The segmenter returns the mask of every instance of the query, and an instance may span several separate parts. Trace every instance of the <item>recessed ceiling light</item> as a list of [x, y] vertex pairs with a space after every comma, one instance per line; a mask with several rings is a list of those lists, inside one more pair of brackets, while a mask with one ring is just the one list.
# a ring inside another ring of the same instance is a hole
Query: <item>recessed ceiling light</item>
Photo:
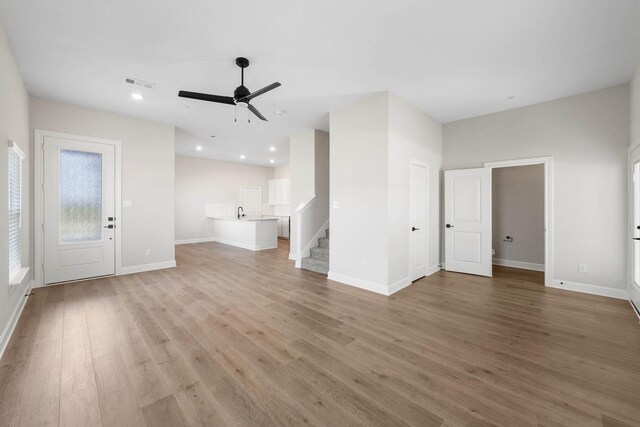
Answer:
[[240, 154], [240, 159], [245, 159], [245, 155], [243, 153], [241, 156]]
[[274, 114], [279, 115], [285, 114], [286, 112], [287, 111], [283, 110], [278, 109], [274, 111]]
[[199, 145], [194, 148], [198, 151], [202, 151], [203, 149], [204, 148], [200, 145]]
[[269, 163], [273, 164], [275, 162], [274, 159], [270, 159], [269, 162]]
[[131, 96], [133, 99], [138, 100], [142, 100], [144, 98], [142, 94], [138, 93], [132, 93]]
[[210, 135], [210, 138], [215, 138], [215, 135]]
[[507, 99], [511, 99], [510, 100], [515, 98], [515, 96], [513, 95], [510, 96], [509, 95]]
[[270, 147], [270, 151], [276, 151], [276, 147], [272, 146]]

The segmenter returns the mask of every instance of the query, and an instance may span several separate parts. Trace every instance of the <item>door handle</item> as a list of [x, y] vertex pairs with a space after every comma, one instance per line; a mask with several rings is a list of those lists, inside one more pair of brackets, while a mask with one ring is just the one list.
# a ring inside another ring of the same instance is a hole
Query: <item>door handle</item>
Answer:
[[453, 228], [455, 227], [449, 224], [446, 224], [445, 227], [448, 228]]
[[640, 240], [640, 238], [631, 238], [634, 240]]
[[413, 228], [412, 226], [412, 231], [417, 231], [421, 229], [414, 227]]
[[111, 224], [103, 226], [103, 228], [106, 228], [111, 229], [115, 228], [115, 225], [114, 224]]

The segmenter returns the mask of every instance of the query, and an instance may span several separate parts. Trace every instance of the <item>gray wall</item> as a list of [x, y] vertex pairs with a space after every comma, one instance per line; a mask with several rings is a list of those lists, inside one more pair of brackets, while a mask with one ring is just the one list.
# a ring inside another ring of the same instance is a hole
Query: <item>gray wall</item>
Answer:
[[22, 228], [22, 257], [23, 267], [32, 266], [31, 243], [31, 218], [30, 214], [31, 206], [29, 194], [30, 182], [30, 162], [31, 156], [29, 132], [29, 100], [27, 92], [11, 51], [2, 23], [0, 23], [0, 199], [3, 203], [0, 212], [0, 351], [1, 353], [8, 338], [8, 333], [11, 326], [10, 321], [19, 304], [25, 301], [25, 289], [32, 276], [32, 270], [18, 287], [17, 285], [9, 294], [8, 278], [8, 219], [6, 205], [8, 198], [8, 141], [13, 139], [26, 156], [23, 163]]
[[[492, 220], [493, 248], [495, 252], [494, 259], [522, 262], [536, 264], [544, 264], [545, 247], [544, 228], [544, 166], [540, 164], [526, 166], [499, 168], [493, 169], [492, 184]], [[514, 242], [504, 242], [506, 236], [511, 236]]]
[[[58, 102], [31, 97], [30, 102], [31, 124], [31, 134], [37, 129], [116, 140], [122, 141], [122, 198], [133, 202], [132, 208], [122, 208], [122, 217], [118, 224], [122, 229], [122, 267], [130, 267], [174, 261], [174, 189], [175, 133], [173, 126]], [[151, 255], [145, 256], [146, 249], [151, 249]]]
[[[451, 169], [482, 167], [484, 162], [544, 156], [553, 156], [553, 179], [554, 279], [621, 290], [626, 289], [627, 205], [627, 149], [629, 142], [629, 85], [620, 85], [612, 88], [466, 120], [449, 123], [444, 126], [444, 168]], [[586, 264], [588, 269], [585, 274], [578, 271], [578, 264]]]

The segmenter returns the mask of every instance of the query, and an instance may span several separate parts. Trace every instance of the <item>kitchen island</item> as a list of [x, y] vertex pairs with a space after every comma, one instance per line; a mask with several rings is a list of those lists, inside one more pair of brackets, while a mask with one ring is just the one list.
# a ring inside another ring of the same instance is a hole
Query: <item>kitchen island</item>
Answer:
[[214, 222], [214, 240], [221, 243], [230, 245], [255, 251], [277, 248], [277, 233], [278, 217], [263, 216], [259, 217], [242, 217], [240, 218], [228, 216], [211, 216], [207, 215], [207, 217]]

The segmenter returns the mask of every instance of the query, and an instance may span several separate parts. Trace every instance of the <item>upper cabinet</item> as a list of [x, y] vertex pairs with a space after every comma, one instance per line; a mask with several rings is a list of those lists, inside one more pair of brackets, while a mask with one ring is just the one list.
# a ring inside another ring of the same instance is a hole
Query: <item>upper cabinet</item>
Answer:
[[273, 179], [269, 181], [269, 205], [290, 205], [290, 179]]

